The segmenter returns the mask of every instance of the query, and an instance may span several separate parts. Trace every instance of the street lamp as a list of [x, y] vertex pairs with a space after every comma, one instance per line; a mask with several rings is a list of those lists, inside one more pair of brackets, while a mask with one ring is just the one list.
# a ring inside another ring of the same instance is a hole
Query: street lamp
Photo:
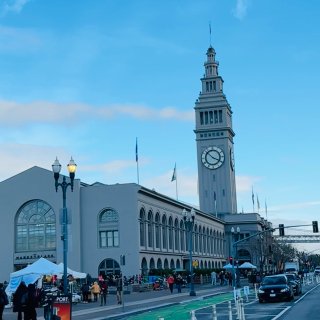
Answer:
[[236, 244], [235, 235], [240, 233], [240, 227], [237, 227], [236, 229], [233, 227], [231, 227], [232, 241], [232, 257], [233, 255], [232, 263], [233, 277], [232, 281], [233, 283], [233, 287], [235, 288], [238, 281], [237, 280], [239, 279], [237, 279], [234, 265], [237, 254], [237, 249], [235, 248]]
[[193, 242], [193, 238], [192, 236], [195, 217], [195, 211], [192, 207], [191, 211], [186, 212], [186, 209], [183, 209], [182, 213], [185, 225], [189, 235], [189, 263], [190, 281], [191, 279], [190, 286], [190, 296], [196, 296], [196, 293], [194, 289], [194, 285], [193, 266], [192, 256]]
[[63, 242], [63, 262], [64, 266], [63, 275], [63, 286], [65, 296], [68, 292], [67, 287], [67, 258], [68, 244], [67, 240], [68, 240], [67, 228], [68, 220], [66, 204], [66, 192], [69, 185], [73, 192], [74, 180], [75, 174], [77, 166], [71, 156], [71, 160], [67, 166], [69, 172], [70, 182], [66, 182], [66, 176], [63, 176], [63, 179], [61, 183], [59, 181], [61, 166], [57, 157], [52, 166], [52, 170], [54, 174], [56, 193], [58, 190], [59, 185], [62, 190], [63, 200], [62, 225], [63, 227], [61, 239]]

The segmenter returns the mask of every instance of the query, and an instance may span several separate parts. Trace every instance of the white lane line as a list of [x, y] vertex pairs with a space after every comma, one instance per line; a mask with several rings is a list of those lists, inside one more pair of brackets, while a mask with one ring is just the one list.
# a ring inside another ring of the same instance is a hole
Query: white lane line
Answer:
[[276, 316], [273, 318], [271, 319], [274, 320], [275, 320], [279, 318], [280, 317], [292, 307], [290, 306], [286, 308]]
[[310, 293], [318, 287], [320, 286], [320, 284], [317, 285], [308, 291], [304, 294], [299, 299], [294, 302], [295, 304], [301, 301], [302, 300]]

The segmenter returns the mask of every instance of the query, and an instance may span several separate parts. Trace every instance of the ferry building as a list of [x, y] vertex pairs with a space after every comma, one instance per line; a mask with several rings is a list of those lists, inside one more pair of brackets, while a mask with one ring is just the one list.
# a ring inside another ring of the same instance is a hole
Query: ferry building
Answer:
[[[101, 183], [88, 184], [78, 179], [74, 180], [73, 193], [68, 188], [67, 197], [68, 219], [67, 231], [68, 237], [68, 268], [88, 273], [93, 277], [103, 274], [121, 272], [128, 276], [139, 274], [146, 274], [153, 269], [188, 269], [189, 261], [188, 230], [182, 213], [195, 213], [192, 235], [192, 258], [197, 261], [199, 269], [221, 269], [229, 256], [233, 254], [231, 247], [233, 226], [241, 226], [240, 237], [260, 231], [269, 224], [257, 214], [246, 215], [237, 213], [235, 174], [234, 137], [232, 126], [232, 110], [223, 91], [223, 80], [218, 71], [219, 64], [215, 58], [215, 50], [211, 45], [207, 51], [200, 93], [195, 105], [195, 135], [198, 167], [199, 197], [200, 208], [192, 207], [167, 196], [134, 183], [108, 185]], [[0, 183], [0, 206], [1, 218], [0, 233], [2, 237], [0, 244], [0, 254], [2, 258], [0, 270], [0, 281], [8, 280], [10, 273], [24, 267], [42, 257], [57, 263], [63, 262], [62, 198], [60, 189], [56, 193], [52, 171], [35, 166]], [[240, 247], [242, 260], [254, 262], [263, 258], [248, 248]], [[68, 183], [70, 177], [65, 177]]]

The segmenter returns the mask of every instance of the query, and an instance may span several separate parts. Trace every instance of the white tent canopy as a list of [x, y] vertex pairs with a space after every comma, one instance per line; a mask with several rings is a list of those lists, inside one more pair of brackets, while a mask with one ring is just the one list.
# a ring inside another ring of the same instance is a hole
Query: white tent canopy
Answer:
[[18, 271], [14, 272], [10, 274], [10, 280], [8, 285], [6, 289], [6, 293], [10, 295], [15, 292], [22, 280], [27, 284], [34, 283], [40, 278], [44, 275], [51, 275], [58, 274], [59, 270], [58, 266], [54, 263], [44, 258], [40, 258], [32, 264]]
[[245, 262], [238, 268], [247, 269], [256, 269], [257, 267], [249, 262]]
[[[16, 289], [19, 285], [22, 280], [27, 284], [34, 283], [45, 275], [57, 275], [58, 278], [62, 278], [63, 274], [63, 262], [58, 265], [44, 258], [40, 258], [32, 264], [18, 271], [14, 272], [10, 274], [10, 279], [9, 284], [6, 289], [7, 294], [11, 295]], [[84, 278], [87, 276], [85, 273], [77, 272], [67, 268], [68, 275], [71, 274], [75, 278]]]
[[227, 265], [223, 266], [223, 269], [229, 269], [233, 268], [233, 264], [232, 266], [229, 262]]
[[[78, 272], [73, 270], [69, 268], [67, 268], [67, 275], [71, 275], [76, 279], [82, 279], [86, 278], [87, 274], [85, 273]], [[65, 264], [61, 263], [58, 265], [59, 273], [57, 274], [59, 279], [62, 278], [64, 270], [64, 265]]]

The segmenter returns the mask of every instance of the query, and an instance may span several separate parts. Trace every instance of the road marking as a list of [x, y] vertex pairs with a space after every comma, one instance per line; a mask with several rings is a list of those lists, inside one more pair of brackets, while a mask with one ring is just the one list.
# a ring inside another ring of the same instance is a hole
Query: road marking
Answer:
[[310, 293], [318, 287], [320, 286], [320, 284], [317, 285], [308, 291], [304, 294], [299, 299], [294, 302], [295, 304], [301, 301], [302, 300]]
[[292, 307], [290, 306], [286, 308], [275, 317], [271, 319], [274, 320], [275, 320], [279, 318], [280, 317]]

